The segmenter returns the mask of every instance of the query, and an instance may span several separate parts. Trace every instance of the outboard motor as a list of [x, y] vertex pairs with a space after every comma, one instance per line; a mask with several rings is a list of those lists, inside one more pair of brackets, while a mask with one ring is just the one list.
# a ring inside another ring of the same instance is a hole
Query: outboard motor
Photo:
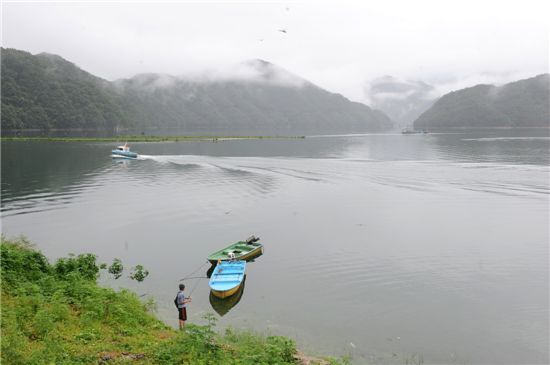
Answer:
[[248, 244], [251, 244], [256, 242], [259, 241], [260, 238], [258, 237], [256, 237], [253, 235], [248, 238], [247, 238], [245, 242]]

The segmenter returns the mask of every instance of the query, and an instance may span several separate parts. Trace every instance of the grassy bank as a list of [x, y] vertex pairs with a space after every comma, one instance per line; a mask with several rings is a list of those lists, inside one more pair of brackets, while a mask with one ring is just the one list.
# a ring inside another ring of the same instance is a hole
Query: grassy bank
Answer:
[[175, 142], [198, 141], [206, 141], [213, 142], [229, 140], [248, 139], [304, 139], [306, 136], [154, 136], [131, 135], [127, 136], [107, 137], [33, 137], [19, 136], [1, 137], [1, 141], [38, 141], [61, 142], [136, 142]]
[[[2, 323], [1, 362], [7, 364], [119, 364], [126, 363], [153, 364], [301, 364], [294, 342], [289, 338], [278, 336], [265, 336], [257, 333], [229, 330], [222, 334], [215, 332], [215, 319], [213, 315], [206, 315], [207, 324], [202, 326], [187, 323], [185, 331], [178, 331], [167, 326], [152, 314], [153, 303], [142, 303], [136, 294], [126, 290], [116, 291], [98, 286], [96, 282], [101, 269], [93, 254], [65, 257], [52, 264], [25, 239], [9, 240], [2, 237], [1, 248], [1, 276], [2, 280], [1, 315]], [[340, 364], [337, 360], [316, 360], [311, 363]]]

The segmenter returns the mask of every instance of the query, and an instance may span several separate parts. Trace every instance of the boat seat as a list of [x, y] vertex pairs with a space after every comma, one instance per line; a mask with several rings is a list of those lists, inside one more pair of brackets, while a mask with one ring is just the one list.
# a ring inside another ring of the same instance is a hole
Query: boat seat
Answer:
[[236, 284], [240, 282], [239, 280], [233, 280], [229, 281], [213, 281], [212, 283], [213, 285], [218, 284]]

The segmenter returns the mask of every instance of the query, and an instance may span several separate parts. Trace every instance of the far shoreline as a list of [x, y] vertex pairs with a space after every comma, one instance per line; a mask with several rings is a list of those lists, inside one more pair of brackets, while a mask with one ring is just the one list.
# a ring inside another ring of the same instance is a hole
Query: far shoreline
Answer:
[[[98, 130], [70, 129], [69, 130], [53, 129], [47, 131], [32, 129], [12, 130], [2, 129], [0, 135], [0, 141], [6, 141], [31, 142], [35, 141], [50, 142], [104, 142], [109, 143], [144, 142], [219, 142], [237, 140], [291, 140], [320, 137], [339, 136], [354, 136], [375, 134], [377, 135], [392, 134], [402, 134], [400, 130], [355, 133], [296, 135], [210, 135], [206, 134], [202, 135], [178, 135], [164, 134], [160, 135], [148, 134], [140, 134], [114, 135], [111, 133], [102, 134], [106, 131]], [[540, 131], [546, 135], [550, 130], [550, 126], [530, 127], [500, 127], [465, 127], [443, 128], [430, 128], [428, 134], [463, 134], [467, 133], [530, 132]]]
[[21, 142], [32, 141], [61, 142], [117, 142], [121, 143], [126, 142], [188, 142], [192, 141], [219, 142], [233, 140], [283, 139], [305, 139], [305, 136], [154, 136], [132, 135], [122, 135], [124, 136], [108, 137], [58, 137], [36, 136], [2, 136], [0, 141], [23, 141]]

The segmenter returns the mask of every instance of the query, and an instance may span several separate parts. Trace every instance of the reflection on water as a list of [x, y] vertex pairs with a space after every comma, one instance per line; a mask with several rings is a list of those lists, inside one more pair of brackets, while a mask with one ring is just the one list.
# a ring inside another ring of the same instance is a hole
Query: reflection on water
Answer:
[[[454, 134], [321, 136], [297, 140], [244, 140], [213, 143], [134, 143], [131, 148], [147, 158], [142, 161], [113, 162], [110, 157], [111, 143], [2, 143], [2, 229], [6, 235], [26, 234], [49, 258], [94, 251], [102, 262], [118, 257], [130, 265], [143, 264], [151, 273], [140, 286], [123, 278], [116, 283], [155, 296], [161, 318], [177, 326], [171, 301], [179, 279], [221, 247], [254, 231], [263, 237], [267, 254], [247, 269], [246, 296], [242, 295], [235, 306], [221, 310], [219, 326], [240, 326], [293, 336], [304, 349], [328, 354], [351, 353], [358, 363], [402, 363], [408, 355], [421, 353], [427, 363], [548, 363], [548, 332], [549, 150], [548, 131], [514, 134], [510, 131]], [[191, 322], [200, 322], [203, 313], [214, 308], [206, 280], [197, 280], [192, 286], [194, 300], [188, 309]]]
[[220, 316], [224, 316], [226, 314], [234, 307], [239, 303], [244, 293], [244, 291], [247, 275], [245, 274], [241, 285], [237, 292], [231, 296], [223, 299], [217, 297], [210, 291], [209, 297], [209, 301], [212, 307]]
[[210, 266], [206, 273], [206, 277], [209, 279], [210, 279], [212, 274], [214, 270], [217, 265], [214, 264]]
[[95, 189], [102, 182], [96, 178], [105, 172], [106, 161], [97, 158], [94, 148], [87, 144], [72, 144], [19, 142], [15, 143], [7, 142], [2, 142], [2, 162], [1, 166], [2, 178], [1, 187], [2, 203], [2, 215], [11, 214], [22, 214], [53, 209], [59, 209], [69, 204], [82, 193]]

